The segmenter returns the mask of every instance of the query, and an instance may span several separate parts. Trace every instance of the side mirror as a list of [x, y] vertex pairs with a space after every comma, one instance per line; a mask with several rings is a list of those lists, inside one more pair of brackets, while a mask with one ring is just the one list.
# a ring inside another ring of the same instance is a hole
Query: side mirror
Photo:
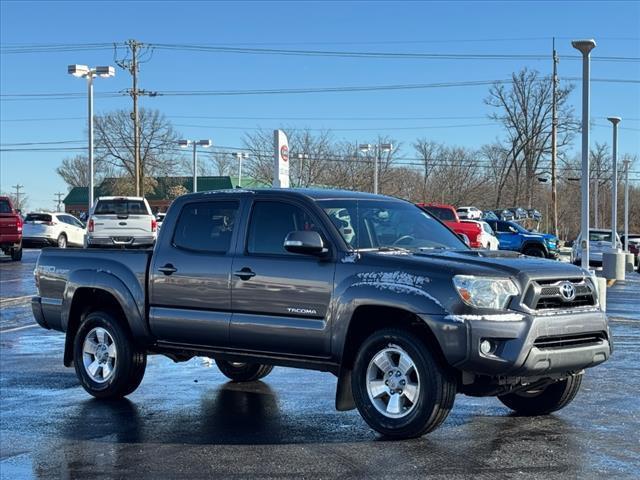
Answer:
[[458, 233], [457, 235], [469, 248], [470, 246], [470, 241], [467, 235], [463, 233]]
[[286, 237], [284, 243], [284, 249], [289, 252], [294, 253], [320, 256], [325, 254], [329, 251], [324, 245], [322, 238], [318, 232], [314, 231], [292, 231]]

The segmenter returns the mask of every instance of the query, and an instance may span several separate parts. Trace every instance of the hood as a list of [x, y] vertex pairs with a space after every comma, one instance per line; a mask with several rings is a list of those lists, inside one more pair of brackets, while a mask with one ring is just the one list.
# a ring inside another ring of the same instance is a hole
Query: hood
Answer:
[[589, 275], [580, 268], [571, 264], [547, 259], [524, 256], [516, 252], [497, 250], [462, 250], [458, 251], [433, 251], [416, 253], [396, 252], [362, 252], [361, 261], [382, 267], [424, 275], [434, 278], [449, 278], [459, 274], [486, 276], [511, 277], [517, 280], [523, 288], [527, 285], [530, 279], [557, 279], [580, 278]]

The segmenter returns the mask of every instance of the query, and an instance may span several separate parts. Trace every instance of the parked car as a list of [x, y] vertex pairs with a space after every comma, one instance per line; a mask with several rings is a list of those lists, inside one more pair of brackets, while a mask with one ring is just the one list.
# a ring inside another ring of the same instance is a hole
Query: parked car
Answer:
[[6, 196], [0, 196], [0, 248], [5, 255], [9, 255], [13, 261], [20, 261], [22, 258], [22, 237], [23, 221], [19, 211], [14, 208], [11, 199]]
[[541, 257], [555, 259], [559, 258], [559, 243], [557, 237], [551, 234], [535, 233], [529, 231], [514, 221], [501, 221], [487, 220], [487, 222], [498, 236], [500, 250], [509, 250], [519, 252], [528, 256]]
[[482, 212], [482, 219], [485, 220], [500, 220], [500, 219], [493, 211], [489, 210], [486, 210]]
[[538, 222], [542, 220], [542, 214], [536, 209], [529, 209], [528, 208], [527, 213], [528, 218], [532, 219]]
[[85, 226], [80, 220], [69, 214], [57, 212], [33, 212], [26, 215], [23, 230], [23, 244], [26, 246], [56, 246], [60, 248], [66, 248], [69, 246], [75, 246], [82, 247], [84, 243], [85, 231]]
[[[32, 301], [33, 315], [42, 327], [66, 332], [63, 357], [65, 366], [74, 366], [81, 385], [90, 394], [101, 399], [120, 398], [134, 392], [143, 378], [149, 354], [163, 354], [179, 363], [195, 356], [212, 357], [224, 375], [237, 382], [259, 381], [279, 365], [331, 372], [338, 378], [335, 400], [338, 411], [356, 409], [373, 429], [390, 438], [416, 438], [439, 427], [452, 409], [456, 394], [497, 397], [506, 406], [522, 415], [545, 415], [569, 405], [579, 390], [585, 370], [606, 361], [612, 352], [606, 314], [599, 307], [595, 280], [587, 271], [567, 263], [525, 258], [511, 252], [470, 251], [446, 226], [403, 200], [378, 195], [334, 190], [229, 190], [210, 195], [204, 192], [180, 196], [172, 204], [153, 250], [42, 250], [35, 271], [38, 294]], [[345, 211], [354, 232], [350, 240], [341, 233], [327, 213]]]
[[514, 213], [507, 209], [498, 209], [493, 211], [496, 216], [497, 216], [499, 220], [510, 221], [514, 220]]
[[513, 220], [517, 221], [526, 219], [528, 216], [527, 210], [523, 208], [518, 207], [515, 207], [511, 208], [505, 209], [509, 211], [513, 214]]
[[460, 219], [471, 220], [478, 220], [482, 218], [482, 211], [476, 207], [470, 206], [472, 207], [459, 207], [456, 211]]
[[156, 215], [157, 229], [159, 230], [161, 227], [165, 217], [166, 217], [166, 213], [157, 213]]
[[[603, 253], [609, 251], [612, 247], [611, 237], [611, 229], [589, 229], [589, 266], [601, 266], [603, 259]], [[571, 255], [571, 262], [577, 265], [581, 264], [582, 250], [582, 235], [580, 232], [577, 238], [573, 243]], [[616, 248], [621, 248], [622, 244], [621, 240], [618, 234], [616, 234]]]
[[151, 210], [147, 201], [141, 197], [99, 197], [91, 211], [87, 226], [86, 247], [107, 247], [111, 246], [124, 247], [144, 247], [152, 246], [156, 240], [157, 230], [157, 221]]
[[468, 220], [461, 220], [464, 222], [471, 223], [475, 223], [480, 226], [481, 230], [478, 240], [482, 248], [490, 250], [499, 250], [499, 241], [495, 233], [490, 226], [486, 221]]
[[[635, 264], [640, 264], [640, 234], [629, 234], [628, 239], [628, 252], [634, 255], [634, 260]], [[625, 235], [621, 235], [621, 241], [624, 248], [626, 248], [627, 242]]]
[[473, 248], [483, 248], [478, 240], [482, 230], [480, 226], [476, 224], [465, 223], [461, 222], [453, 206], [444, 204], [429, 203], [427, 204], [418, 204], [418, 206], [443, 222], [457, 234], [466, 236], [469, 241], [469, 245]]

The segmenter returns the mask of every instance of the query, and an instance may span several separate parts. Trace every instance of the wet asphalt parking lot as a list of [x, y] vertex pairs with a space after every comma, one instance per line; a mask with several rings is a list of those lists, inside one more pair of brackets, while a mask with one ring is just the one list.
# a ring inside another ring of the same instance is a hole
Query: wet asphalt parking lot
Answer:
[[197, 358], [181, 365], [159, 356], [150, 357], [146, 375], [139, 389], [125, 400], [113, 402], [94, 401], [80, 386], [73, 370], [62, 366], [63, 334], [34, 327], [29, 302], [35, 291], [32, 273], [39, 250], [25, 250], [23, 262], [15, 263], [0, 257], [0, 477], [4, 479], [33, 478], [313, 478], [639, 478], [640, 469], [640, 274], [629, 274], [627, 282], [608, 289], [608, 307], [616, 351], [610, 361], [587, 372], [579, 395], [571, 405], [556, 414], [535, 418], [517, 417], [495, 399], [458, 396], [452, 413], [440, 429], [418, 440], [392, 442], [380, 439], [355, 412], [334, 411], [335, 378], [330, 374], [277, 367], [264, 381], [247, 384], [231, 384], [207, 359]]

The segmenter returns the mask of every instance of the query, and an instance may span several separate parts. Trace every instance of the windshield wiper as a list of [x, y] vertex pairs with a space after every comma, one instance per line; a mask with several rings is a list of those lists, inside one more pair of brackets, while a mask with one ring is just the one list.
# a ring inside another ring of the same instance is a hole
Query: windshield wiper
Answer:
[[395, 251], [411, 253], [411, 250], [402, 247], [392, 246], [379, 246], [381, 247], [377, 247], [367, 248], [357, 249], [357, 251], [380, 251], [382, 252]]

